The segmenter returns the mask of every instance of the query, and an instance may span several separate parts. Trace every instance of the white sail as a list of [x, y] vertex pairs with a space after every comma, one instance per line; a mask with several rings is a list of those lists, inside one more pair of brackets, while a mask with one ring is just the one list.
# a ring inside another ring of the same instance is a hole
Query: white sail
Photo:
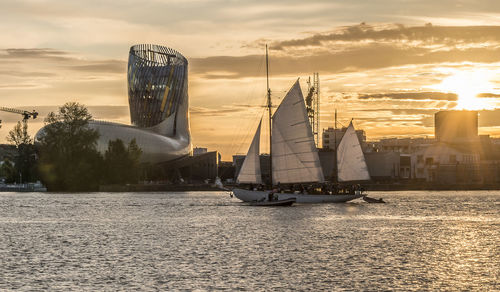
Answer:
[[338, 146], [337, 155], [338, 181], [355, 181], [370, 180], [370, 176], [368, 170], [364, 155], [361, 148], [359, 140], [352, 123], [351, 122]]
[[297, 80], [285, 97], [274, 114], [272, 120], [272, 150], [273, 184], [282, 183], [323, 182], [324, 178], [311, 127], [308, 118], [303, 96], [300, 87], [299, 81]]
[[260, 151], [260, 143], [261, 121], [258, 126], [256, 132], [244, 161], [238, 175], [237, 180], [238, 183], [249, 183], [260, 184], [262, 183], [260, 163], [259, 155]]

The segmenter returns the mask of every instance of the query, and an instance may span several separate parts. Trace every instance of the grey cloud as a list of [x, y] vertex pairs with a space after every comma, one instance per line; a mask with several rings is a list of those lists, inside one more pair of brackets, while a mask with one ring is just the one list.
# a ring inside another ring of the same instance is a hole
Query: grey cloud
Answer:
[[41, 85], [40, 84], [30, 83], [3, 83], [5, 84], [0, 84], [0, 89], [36, 89], [41, 87]]
[[22, 71], [7, 70], [4, 70], [0, 71], [0, 76], [6, 76], [25, 77], [23, 78], [30, 77], [35, 77], [33, 78], [40, 77], [49, 77], [56, 76], [57, 74], [49, 72], [26, 71], [20, 72]]
[[194, 116], [222, 116], [226, 114], [239, 113], [247, 112], [251, 110], [260, 109], [264, 108], [263, 106], [246, 104], [234, 104], [230, 105], [226, 105], [221, 108], [212, 109], [214, 108], [196, 107], [190, 106], [190, 113]]
[[376, 99], [385, 98], [401, 100], [402, 99], [421, 100], [425, 100], [429, 99], [434, 100], [443, 100], [454, 101], [458, 99], [457, 94], [453, 93], [431, 92], [407, 92], [403, 93], [392, 93], [370, 94], [362, 94], [358, 97], [361, 99]]
[[387, 109], [381, 108], [383, 109], [360, 109], [357, 111], [366, 112], [387, 112], [393, 115], [433, 115], [439, 110], [431, 109]]
[[190, 107], [190, 114], [194, 116], [194, 117], [199, 116], [222, 116], [226, 114], [234, 113], [243, 111], [243, 109], [239, 108], [233, 108], [213, 109], [201, 107]]
[[380, 41], [421, 41], [433, 43], [468, 43], [473, 42], [500, 41], [500, 26], [434, 26], [429, 24], [424, 26], [407, 27], [403, 25], [394, 25], [390, 28], [384, 28], [380, 29], [375, 26], [362, 23], [358, 25], [344, 27], [328, 33], [316, 34], [305, 38], [281, 41], [272, 44], [272, 48], [276, 50], [281, 50], [290, 47], [319, 46], [328, 41], [346, 41], [350, 42], [367, 40]]
[[91, 64], [68, 66], [65, 67], [75, 71], [90, 72], [114, 73], [125, 73], [127, 66], [127, 62], [118, 60], [105, 60], [107, 61], [93, 62], [88, 62]]
[[70, 59], [67, 52], [62, 51], [49, 48], [9, 48], [5, 49], [0, 49], [0, 59], [46, 59], [61, 60]]
[[[22, 76], [35, 77], [50, 77], [55, 75], [61, 70], [55, 69], [48, 69], [53, 66], [74, 71], [100, 73], [126, 73], [126, 61], [110, 59], [100, 60], [87, 60], [75, 57], [68, 52], [49, 48], [9, 48], [0, 50], [0, 60], [2, 60], [4, 69], [0, 71], [0, 75], [6, 75], [22, 77]], [[48, 72], [25, 72], [18, 68], [17, 64], [21, 62], [34, 64], [39, 63], [43, 63]], [[5, 62], [10, 60], [10, 63]]]
[[[405, 124], [426, 127], [434, 127], [434, 115], [439, 110], [427, 109], [370, 109], [360, 110], [362, 112], [388, 112], [392, 114], [387, 116], [367, 117], [363, 117], [363, 116], [355, 118], [355, 120], [370, 123], [397, 123], [397, 125], [401, 125]], [[493, 110], [479, 110], [479, 127], [491, 127], [500, 126], [500, 109]], [[414, 120], [409, 120], [402, 117], [406, 115], [420, 115], [420, 119]]]
[[[353, 120], [356, 121], [361, 121], [365, 123], [374, 123], [378, 124], [385, 123], [393, 124], [399, 126], [418, 126], [431, 127], [433, 126], [433, 117], [422, 116], [422, 118], [413, 120], [409, 120], [404, 118], [394, 117], [388, 116], [390, 117], [358, 117]], [[428, 120], [432, 122], [430, 125], [428, 122]]]
[[[468, 62], [492, 63], [500, 61], [500, 48], [488, 48], [452, 49], [448, 51], [435, 51], [425, 48], [400, 48], [392, 45], [376, 44], [371, 44], [338, 52], [328, 52], [320, 51], [313, 55], [313, 50], [308, 51], [308, 55], [297, 56], [283, 55], [271, 56], [270, 71], [271, 75], [283, 75], [298, 74], [302, 72], [310, 72], [311, 68], [321, 74], [344, 72], [349, 72], [367, 69], [375, 69], [416, 64], [430, 64]], [[248, 55], [246, 56], [218, 56], [203, 58], [190, 58], [191, 72], [202, 77], [211, 72], [226, 72], [231, 73], [217, 76], [209, 75], [209, 78], [221, 77], [223, 79], [236, 79], [244, 77], [262, 76], [263, 72], [256, 69], [262, 63], [264, 56]]]
[[481, 93], [477, 95], [477, 97], [484, 98], [500, 98], [500, 94], [488, 93]]

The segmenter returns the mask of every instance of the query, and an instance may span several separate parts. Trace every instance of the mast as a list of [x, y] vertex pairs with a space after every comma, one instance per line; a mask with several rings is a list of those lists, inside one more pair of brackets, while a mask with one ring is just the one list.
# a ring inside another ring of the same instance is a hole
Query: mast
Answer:
[[273, 183], [272, 168], [272, 113], [271, 109], [272, 105], [271, 98], [271, 91], [269, 85], [269, 70], [268, 51], [268, 47], [266, 43], [266, 69], [267, 91], [267, 104], [269, 116], [269, 159], [270, 163], [269, 164], [270, 184], [272, 188]]
[[335, 183], [338, 182], [338, 167], [337, 162], [338, 164], [337, 151], [337, 142], [336, 138], [337, 126], [337, 109], [335, 109], [335, 113], [334, 130], [334, 149], [335, 153], [334, 164], [334, 181]]

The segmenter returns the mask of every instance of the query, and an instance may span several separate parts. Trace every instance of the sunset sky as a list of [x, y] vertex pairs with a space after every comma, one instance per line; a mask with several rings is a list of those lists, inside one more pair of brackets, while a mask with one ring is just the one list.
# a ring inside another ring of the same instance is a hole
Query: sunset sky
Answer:
[[[42, 117], [29, 123], [33, 134], [40, 128], [47, 113], [67, 101], [78, 101], [88, 106], [95, 118], [130, 124], [126, 86], [126, 66], [130, 45], [142, 43], [160, 44], [176, 49], [188, 58], [190, 107], [193, 145], [220, 151], [226, 161], [235, 153], [245, 153], [265, 104], [265, 44], [270, 45], [270, 68], [273, 102], [277, 104], [298, 76], [305, 93], [307, 77], [319, 71], [321, 86], [321, 128], [332, 126], [334, 108], [338, 109], [340, 122], [346, 126], [352, 117], [357, 128], [365, 130], [370, 141], [384, 137], [433, 136], [433, 114], [440, 109], [479, 109], [480, 134], [500, 135], [500, 0], [433, 1], [425, 0], [391, 1], [387, 0], [359, 1], [281, 1], [157, 0], [137, 1], [1, 0], [0, 7], [0, 106], [39, 110]], [[0, 112], [3, 125], [0, 131], [0, 142], [5, 143], [5, 136], [21, 116]]]

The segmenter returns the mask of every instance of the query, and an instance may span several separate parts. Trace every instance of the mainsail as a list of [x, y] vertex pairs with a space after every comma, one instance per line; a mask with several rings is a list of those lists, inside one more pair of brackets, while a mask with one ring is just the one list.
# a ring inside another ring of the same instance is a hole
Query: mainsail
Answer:
[[261, 121], [259, 124], [247, 154], [241, 168], [237, 178], [237, 183], [253, 183], [258, 184], [262, 183], [260, 163], [259, 155], [260, 151], [260, 143]]
[[338, 146], [337, 155], [338, 181], [355, 181], [370, 180], [370, 176], [368, 170], [364, 155], [361, 148], [360, 143], [352, 123], [351, 122]]
[[273, 184], [282, 183], [323, 182], [324, 178], [311, 127], [308, 118], [303, 96], [300, 87], [299, 81], [297, 80], [285, 97], [274, 114], [272, 120], [272, 164], [273, 168], [272, 172]]

